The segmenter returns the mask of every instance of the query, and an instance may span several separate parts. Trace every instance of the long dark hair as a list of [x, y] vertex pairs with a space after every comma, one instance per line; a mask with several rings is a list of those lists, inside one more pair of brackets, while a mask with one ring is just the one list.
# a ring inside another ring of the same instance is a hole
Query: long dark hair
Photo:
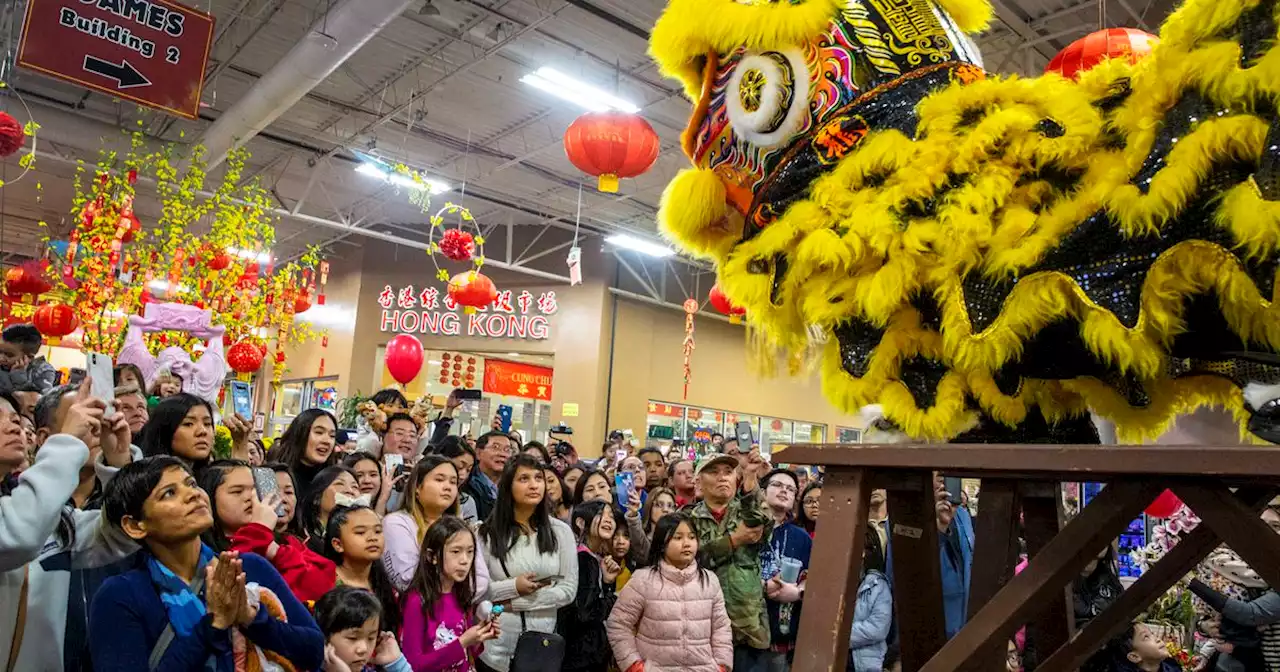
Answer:
[[354, 474], [349, 468], [334, 465], [320, 471], [313, 480], [305, 495], [299, 499], [295, 516], [295, 521], [299, 521], [298, 528], [302, 539], [317, 537], [323, 538], [325, 530], [319, 523], [321, 501], [325, 490], [342, 474], [348, 474], [355, 478]]
[[[602, 516], [606, 510], [612, 510], [611, 502], [603, 502], [595, 500], [580, 504], [573, 509], [570, 520], [570, 525], [578, 542], [596, 553], [597, 549], [591, 548], [591, 540], [592, 526], [597, 517]], [[581, 529], [578, 527], [581, 522]]]
[[303, 461], [313, 425], [318, 418], [327, 417], [333, 424], [336, 432], [338, 425], [335, 416], [327, 411], [315, 407], [304, 411], [294, 418], [280, 438], [273, 446], [274, 461], [282, 462], [295, 471], [300, 467], [330, 466], [337, 462], [338, 456], [336, 448], [327, 459], [325, 465], [306, 465]]
[[[389, 631], [394, 633], [399, 631], [401, 620], [400, 610], [396, 607], [399, 603], [395, 590], [380, 559], [370, 563], [370, 584], [373, 593], [383, 605], [382, 630]], [[371, 512], [377, 517], [376, 511], [367, 506], [337, 507], [332, 511], [324, 534], [323, 555], [339, 567], [344, 565], [344, 555], [333, 548], [333, 541], [340, 538], [342, 528], [347, 522], [352, 513], [364, 510]]]
[[816, 528], [816, 520], [808, 516], [803, 504], [805, 497], [814, 490], [822, 490], [822, 481], [814, 481], [807, 485], [803, 490], [797, 502], [798, 508], [796, 516], [796, 523], [812, 535]]
[[[414, 522], [418, 530], [418, 543], [421, 544], [425, 538], [427, 527], [426, 511], [417, 498], [418, 489], [425, 478], [436, 469], [448, 465], [457, 475], [457, 470], [450, 459], [439, 455], [426, 455], [416, 464], [406, 480], [400, 505], [398, 510], [409, 516]], [[442, 512], [442, 517], [449, 516], [460, 516], [461, 483], [459, 481], [457, 493], [452, 505]]]
[[381, 493], [382, 485], [382, 473], [381, 464], [378, 458], [372, 454], [366, 451], [358, 451], [353, 453], [349, 453], [346, 457], [342, 459], [341, 464], [354, 472], [357, 464], [363, 461], [372, 461], [378, 469], [379, 479], [379, 484], [374, 496], [379, 497]]
[[584, 466], [582, 475], [579, 479], [575, 487], [571, 504], [574, 508], [583, 503], [587, 483], [592, 476], [597, 475], [604, 478], [612, 491], [612, 485], [604, 471], [593, 468], [589, 468]]
[[[418, 564], [406, 595], [416, 591], [421, 599], [424, 618], [430, 621], [437, 602], [442, 598], [444, 547], [455, 534], [464, 533], [471, 535], [474, 543], [476, 538], [470, 527], [462, 520], [453, 516], [444, 516], [429, 527], [422, 541]], [[465, 610], [469, 608], [475, 596], [475, 559], [466, 581], [455, 583], [452, 591], [459, 606]]]
[[301, 515], [301, 504], [304, 493], [299, 492], [297, 479], [287, 464], [271, 461], [263, 464], [262, 466], [270, 469], [277, 474], [287, 474], [294, 490], [294, 508], [292, 516], [285, 528], [286, 533], [299, 539], [305, 539], [305, 532], [300, 525]]
[[[515, 517], [513, 486], [517, 471], [522, 468], [534, 471], [539, 477], [543, 477], [542, 466], [537, 459], [520, 453], [509, 461], [498, 484], [498, 497], [488, 518], [481, 527], [480, 534], [488, 548], [498, 560], [505, 560], [508, 553], [523, 533]], [[557, 542], [552, 526], [553, 518], [544, 496], [531, 515], [529, 524], [536, 534], [536, 542], [539, 553], [548, 554], [557, 552]]]
[[[215, 417], [214, 409], [209, 402], [197, 396], [186, 393], [179, 393], [162, 400], [150, 414], [149, 419], [143, 429], [140, 447], [145, 457], [167, 455], [174, 456], [172, 450], [172, 439], [190, 411], [197, 406], [203, 406], [209, 413], [211, 418]], [[207, 459], [190, 465], [197, 474], [211, 461]], [[214, 436], [210, 435], [210, 446], [214, 444]], [[212, 432], [216, 434], [216, 427]]]
[[216, 493], [232, 470], [241, 468], [250, 469], [250, 465], [246, 462], [239, 460], [218, 460], [211, 463], [196, 477], [200, 486], [209, 496], [214, 525], [202, 535], [202, 540], [216, 552], [220, 553], [230, 549], [231, 544], [223, 529], [220, 521]]
[[[690, 531], [696, 533], [691, 516], [687, 513], [679, 511], [665, 516], [656, 524], [649, 550], [646, 568], [654, 572], [661, 578], [660, 567], [665, 557], [666, 548], [681, 524], [687, 525]], [[697, 571], [700, 584], [705, 586], [709, 572], [702, 563], [703, 557], [701, 543], [699, 543], [699, 552], [695, 554], [694, 561]]]

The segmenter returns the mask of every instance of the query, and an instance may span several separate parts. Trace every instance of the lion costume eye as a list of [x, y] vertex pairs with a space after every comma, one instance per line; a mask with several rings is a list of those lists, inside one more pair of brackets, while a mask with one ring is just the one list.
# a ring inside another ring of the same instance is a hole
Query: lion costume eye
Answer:
[[743, 139], [759, 147], [770, 148], [783, 144], [802, 128], [807, 110], [809, 75], [802, 54], [798, 49], [779, 52], [766, 52], [744, 56], [731, 75], [726, 92], [727, 115], [734, 129]]

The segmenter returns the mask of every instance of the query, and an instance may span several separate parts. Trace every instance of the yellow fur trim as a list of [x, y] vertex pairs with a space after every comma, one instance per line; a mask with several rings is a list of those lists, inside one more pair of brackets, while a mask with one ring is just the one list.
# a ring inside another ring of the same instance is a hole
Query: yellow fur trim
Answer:
[[658, 215], [658, 221], [663, 234], [681, 243], [685, 249], [696, 256], [721, 261], [726, 257], [741, 234], [742, 222], [740, 216], [735, 223], [726, 202], [726, 190], [723, 182], [711, 170], [685, 169], [676, 176], [663, 194]]
[[994, 17], [994, 12], [990, 3], [986, 0], [937, 0], [961, 29], [968, 33], [979, 33], [986, 29]]
[[679, 79], [691, 99], [698, 99], [702, 73], [697, 65], [710, 49], [725, 56], [740, 47], [753, 50], [772, 51], [802, 44], [822, 34], [839, 11], [845, 0], [806, 0], [794, 5], [789, 2], [746, 4], [733, 0], [671, 0], [655, 25], [650, 38], [649, 52], [658, 63], [663, 75]]

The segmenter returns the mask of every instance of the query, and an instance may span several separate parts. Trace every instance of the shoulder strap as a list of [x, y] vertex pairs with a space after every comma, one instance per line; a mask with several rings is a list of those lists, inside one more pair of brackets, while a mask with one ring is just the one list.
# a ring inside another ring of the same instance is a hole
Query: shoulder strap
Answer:
[[[507, 566], [504, 557], [499, 557], [499, 562], [507, 579], [513, 578]], [[519, 612], [521, 623], [521, 633], [527, 631], [527, 625], [525, 612]]]
[[24, 636], [29, 587], [29, 564], [24, 566], [24, 576], [19, 595], [15, 627], [12, 639], [6, 668], [6, 672], [14, 672]]
[[[170, 622], [165, 628], [152, 650], [148, 659], [148, 669], [152, 671], [158, 670], [165, 653], [176, 635]], [[196, 577], [190, 585], [192, 592], [199, 595], [203, 589], [204, 579], [204, 572], [198, 572]]]

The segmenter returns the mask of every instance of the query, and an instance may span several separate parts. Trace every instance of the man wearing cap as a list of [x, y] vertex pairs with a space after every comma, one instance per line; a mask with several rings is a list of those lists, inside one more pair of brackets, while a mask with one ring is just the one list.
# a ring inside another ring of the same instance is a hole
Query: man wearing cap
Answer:
[[736, 436], [730, 436], [725, 438], [720, 451], [724, 454], [735, 458], [740, 469], [740, 491], [743, 495], [754, 492], [757, 488], [761, 477], [769, 471], [769, 465], [760, 454], [758, 449], [752, 446], [743, 447]]
[[739, 497], [738, 490], [740, 468], [736, 457], [723, 454], [712, 454], [702, 458], [695, 469], [703, 499], [689, 510], [707, 568], [716, 573], [721, 585], [733, 632], [735, 672], [766, 672], [770, 650], [770, 632], [762, 580], [761, 550], [772, 526], [771, 516], [763, 510], [754, 494]]

